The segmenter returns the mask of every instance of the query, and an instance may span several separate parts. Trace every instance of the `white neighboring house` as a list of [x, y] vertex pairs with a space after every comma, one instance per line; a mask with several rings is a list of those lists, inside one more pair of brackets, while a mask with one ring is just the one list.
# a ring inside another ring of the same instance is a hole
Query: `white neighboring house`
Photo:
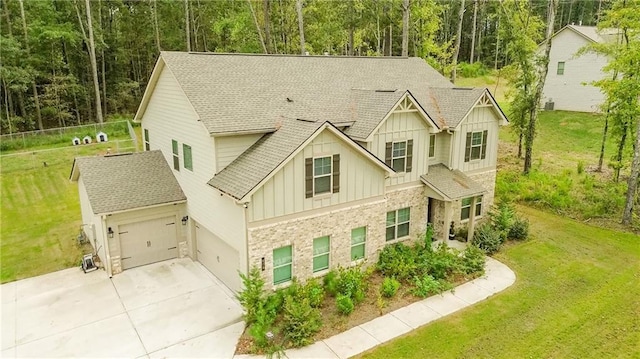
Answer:
[[[447, 239], [450, 224], [471, 228], [493, 203], [499, 128], [508, 121], [487, 89], [457, 88], [420, 58], [383, 58], [162, 52], [150, 80], [135, 119], [142, 124], [145, 153], [99, 159], [78, 159], [71, 179], [78, 179], [84, 223], [95, 223], [110, 250], [106, 268], [111, 276], [132, 265], [141, 265], [172, 256], [189, 256], [199, 261], [231, 289], [241, 289], [238, 272], [245, 273], [253, 266], [260, 268], [269, 287], [287, 286], [294, 276], [301, 280], [322, 275], [339, 266], [349, 266], [364, 260], [375, 263], [379, 251], [389, 244], [417, 240], [431, 222], [439, 240]], [[111, 192], [113, 206], [133, 195], [137, 200], [124, 211], [112, 213], [95, 207], [88, 190], [104, 187]], [[164, 242], [179, 249], [161, 256], [152, 250], [155, 233], [163, 234], [174, 223], [176, 228]], [[176, 180], [187, 201], [172, 191], [161, 195], [156, 190], [171, 187]], [[154, 165], [143, 166], [138, 158], [152, 152]], [[94, 169], [108, 161], [109, 170]], [[129, 185], [108, 187], [105, 181]], [[123, 159], [123, 170], [113, 159]], [[161, 173], [150, 172], [155, 167], [164, 169]], [[154, 184], [154, 178], [165, 185]]]
[[[596, 27], [588, 26], [567, 25], [553, 35], [548, 72], [544, 87], [540, 106], [549, 109], [547, 103], [553, 103], [553, 109], [580, 112], [600, 112], [599, 105], [604, 101], [604, 95], [598, 87], [593, 86], [590, 82], [602, 79], [606, 74], [601, 70], [608, 62], [606, 57], [592, 53], [586, 53], [577, 57], [578, 50], [591, 43], [602, 43], [616, 40], [616, 33], [611, 31], [599, 32]], [[542, 51], [543, 43], [538, 51]]]

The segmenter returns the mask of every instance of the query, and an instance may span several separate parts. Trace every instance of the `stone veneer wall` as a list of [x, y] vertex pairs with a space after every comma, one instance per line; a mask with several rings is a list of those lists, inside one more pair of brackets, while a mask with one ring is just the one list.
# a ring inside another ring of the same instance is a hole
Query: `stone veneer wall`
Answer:
[[386, 228], [386, 212], [411, 206], [410, 219], [410, 235], [404, 239], [414, 240], [424, 232], [426, 224], [426, 206], [424, 186], [417, 187], [388, 192], [384, 199], [348, 208], [329, 212], [313, 216], [309, 216], [257, 227], [248, 227], [249, 244], [248, 253], [250, 266], [261, 267], [262, 257], [265, 261], [265, 269], [262, 273], [268, 289], [273, 285], [273, 250], [288, 245], [292, 245], [293, 255], [293, 276], [303, 281], [309, 278], [326, 274], [327, 270], [313, 274], [312, 262], [313, 254], [313, 238], [330, 235], [330, 269], [351, 266], [351, 229], [367, 226], [367, 237], [365, 247], [365, 255], [366, 263], [371, 264], [377, 261], [378, 253], [388, 243], [402, 241], [403, 239], [387, 242], [385, 238]]
[[[492, 170], [484, 172], [466, 175], [484, 187], [488, 191], [483, 197], [482, 217], [476, 217], [476, 225], [480, 223], [484, 219], [494, 203], [495, 190], [496, 170]], [[466, 228], [468, 224], [468, 221], [460, 222], [461, 210], [461, 201], [454, 201], [452, 207], [453, 211], [453, 215], [452, 219], [455, 223], [457, 229], [462, 227]]]

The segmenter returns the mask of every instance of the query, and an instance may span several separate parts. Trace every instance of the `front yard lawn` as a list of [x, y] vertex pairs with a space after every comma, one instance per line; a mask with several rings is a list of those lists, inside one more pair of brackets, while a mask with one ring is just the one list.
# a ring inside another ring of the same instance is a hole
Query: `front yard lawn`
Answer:
[[518, 277], [516, 283], [505, 291], [486, 301], [451, 315], [365, 354], [365, 358], [625, 358], [639, 357], [640, 349], [640, 239], [637, 235], [595, 227], [523, 206], [520, 210], [530, 220], [531, 241], [506, 245], [495, 257], [513, 269]]

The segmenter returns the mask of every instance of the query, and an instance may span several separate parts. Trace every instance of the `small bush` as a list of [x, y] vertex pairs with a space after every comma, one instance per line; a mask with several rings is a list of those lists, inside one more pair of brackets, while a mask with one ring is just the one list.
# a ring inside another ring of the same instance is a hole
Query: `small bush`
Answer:
[[425, 271], [419, 272], [419, 275], [429, 274], [438, 280], [447, 278], [450, 275], [458, 271], [459, 267], [460, 259], [458, 255], [458, 251], [449, 247], [444, 243], [440, 243], [435, 250], [422, 255], [423, 261], [422, 261]]
[[338, 271], [337, 288], [339, 294], [349, 296], [353, 301], [355, 305], [363, 301], [366, 295], [368, 272], [361, 270], [360, 266], [354, 266], [356, 267], [344, 268], [339, 268]]
[[352, 300], [350, 296], [341, 294], [336, 297], [336, 305], [339, 312], [344, 315], [348, 315], [352, 313], [355, 307], [354, 303]]
[[515, 211], [511, 205], [505, 203], [501, 203], [498, 207], [493, 209], [489, 214], [490, 220], [494, 228], [498, 231], [503, 232], [505, 237], [512, 225], [516, 217]]
[[390, 298], [394, 296], [397, 292], [400, 286], [400, 282], [393, 278], [384, 278], [381, 288], [381, 294], [385, 297]]
[[415, 277], [414, 280], [415, 287], [412, 292], [416, 296], [424, 298], [429, 296], [433, 294], [441, 293], [443, 288], [440, 282], [430, 275], [427, 275], [423, 277]]
[[258, 310], [264, 306], [265, 299], [264, 290], [264, 280], [261, 275], [260, 270], [256, 267], [252, 267], [247, 276], [241, 273], [240, 274], [244, 289], [237, 294], [236, 297], [244, 309], [245, 313], [244, 318], [247, 325], [253, 324], [256, 320]]
[[580, 161], [578, 161], [577, 166], [577, 173], [580, 174], [584, 173], [584, 162]]
[[461, 260], [461, 269], [464, 274], [468, 274], [483, 273], [485, 265], [485, 253], [481, 249], [477, 247], [472, 245], [467, 247], [462, 253]]
[[460, 72], [460, 76], [468, 78], [473, 78], [482, 76], [487, 75], [488, 71], [482, 62], [476, 62], [471, 64], [464, 62], [458, 63], [458, 68]]
[[503, 242], [503, 236], [501, 232], [495, 229], [488, 223], [485, 223], [476, 228], [471, 244], [483, 250], [490, 255], [496, 253], [500, 248]]
[[430, 223], [428, 223], [425, 231], [424, 238], [424, 245], [427, 246], [431, 246], [433, 240], [434, 233], [434, 229], [432, 224]]
[[313, 335], [318, 332], [321, 327], [321, 315], [320, 310], [312, 307], [307, 298], [301, 300], [297, 300], [291, 296], [286, 296], [284, 303], [284, 313], [282, 323], [286, 338], [294, 347], [299, 347], [311, 344], [313, 341]]
[[526, 219], [522, 219], [517, 217], [513, 223], [510, 229], [508, 234], [508, 238], [514, 240], [525, 240], [528, 238], [529, 230], [529, 223]]
[[466, 241], [468, 237], [468, 227], [464, 226], [463, 227], [459, 227], [456, 231], [455, 238], [458, 240]]
[[338, 293], [338, 273], [334, 270], [332, 270], [324, 276], [323, 279], [324, 288], [329, 295], [333, 297], [336, 297]]

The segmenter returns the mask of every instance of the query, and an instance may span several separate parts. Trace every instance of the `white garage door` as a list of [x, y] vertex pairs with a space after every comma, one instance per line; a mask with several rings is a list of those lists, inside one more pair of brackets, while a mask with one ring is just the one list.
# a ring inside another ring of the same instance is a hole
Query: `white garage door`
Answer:
[[240, 290], [240, 278], [238, 273], [239, 265], [239, 255], [237, 251], [231, 247], [218, 237], [203, 227], [196, 224], [196, 232], [197, 260], [200, 262], [219, 279], [230, 288], [235, 291]]
[[121, 256], [123, 269], [130, 268], [173, 258], [177, 257], [177, 230], [174, 216], [121, 225], [118, 227], [121, 246]]

